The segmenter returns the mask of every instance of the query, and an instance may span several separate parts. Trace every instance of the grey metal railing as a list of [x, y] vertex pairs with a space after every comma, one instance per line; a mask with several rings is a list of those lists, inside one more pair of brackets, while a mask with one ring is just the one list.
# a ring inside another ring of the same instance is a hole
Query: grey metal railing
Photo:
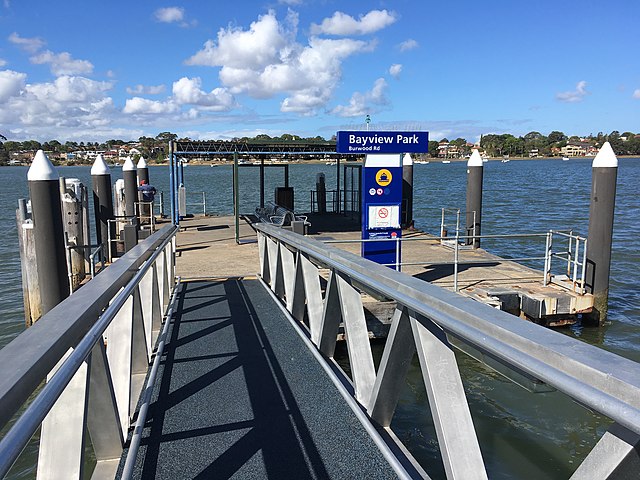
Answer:
[[[537, 385], [545, 384], [566, 394], [580, 404], [613, 420], [614, 424], [596, 445], [571, 478], [580, 479], [610, 478], [611, 472], [632, 475], [640, 441], [640, 364], [532, 323], [518, 320], [506, 313], [325, 244], [267, 225], [257, 224], [261, 277], [297, 321], [308, 322], [308, 334], [315, 347], [327, 357], [333, 357], [339, 325], [343, 321], [353, 385], [353, 394], [371, 420], [384, 427], [390, 426], [411, 359], [417, 352], [436, 431], [447, 478], [480, 479], [487, 476], [452, 345], [480, 360], [508, 378]], [[380, 365], [376, 372], [373, 362], [362, 301], [362, 293], [395, 301], [396, 308]], [[325, 290], [321, 289], [321, 276], [327, 274]]]
[[89, 432], [97, 463], [92, 478], [113, 478], [123, 450], [131, 420], [153, 351], [153, 346], [169, 303], [174, 280], [175, 236], [178, 227], [167, 226], [139, 244], [44, 316], [0, 351], [0, 428], [4, 427], [22, 407], [45, 379], [46, 383], [15, 421], [0, 443], [0, 477], [4, 477], [33, 434], [41, 427], [37, 471], [37, 478], [81, 479], [85, 462], [85, 431]]

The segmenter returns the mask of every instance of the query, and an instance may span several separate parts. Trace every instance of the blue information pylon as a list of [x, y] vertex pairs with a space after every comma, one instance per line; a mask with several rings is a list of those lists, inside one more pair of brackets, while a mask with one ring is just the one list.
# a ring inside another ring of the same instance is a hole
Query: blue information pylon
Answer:
[[[362, 240], [379, 239], [399, 239], [401, 235], [402, 175], [402, 154], [366, 155], [363, 171], [362, 192]], [[400, 258], [400, 242], [385, 241], [383, 242], [363, 242], [361, 253], [363, 257], [381, 264], [385, 264], [395, 268]]]

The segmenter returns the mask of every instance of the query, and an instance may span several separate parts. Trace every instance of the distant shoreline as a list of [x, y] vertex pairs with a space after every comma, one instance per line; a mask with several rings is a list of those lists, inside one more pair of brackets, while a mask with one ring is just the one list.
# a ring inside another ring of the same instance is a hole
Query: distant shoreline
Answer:
[[[503, 160], [512, 161], [541, 160], [561, 160], [563, 157], [539, 157], [535, 158], [523, 157], [510, 157], [507, 159], [496, 157], [489, 157], [487, 162], [502, 162]], [[326, 160], [321, 160], [314, 159], [310, 160], [302, 160], [295, 162], [279, 162], [265, 161], [265, 165], [304, 164], [325, 164], [329, 167], [336, 165], [334, 163], [328, 164]], [[219, 162], [192, 160], [187, 165], [210, 166], [218, 166], [233, 165], [233, 161]], [[424, 161], [435, 164], [442, 163], [446, 161], [452, 163], [462, 163], [469, 160], [466, 158], [450, 159], [430, 158]], [[57, 167], [89, 167], [93, 164], [88, 163], [78, 164], [62, 164], [54, 165]], [[568, 161], [594, 159], [595, 157], [591, 156], [589, 157], [569, 157]], [[169, 166], [168, 162], [155, 163], [150, 161], [147, 165], [151, 167], [158, 166]], [[640, 159], [639, 155], [617, 155], [617, 159], [625, 158]], [[363, 163], [359, 160], [357, 161], [340, 161], [341, 165], [349, 164], [353, 165]], [[12, 167], [29, 166], [29, 164], [23, 164], [19, 165], [1, 165], [1, 167]], [[110, 165], [110, 168], [116, 168], [122, 165]]]

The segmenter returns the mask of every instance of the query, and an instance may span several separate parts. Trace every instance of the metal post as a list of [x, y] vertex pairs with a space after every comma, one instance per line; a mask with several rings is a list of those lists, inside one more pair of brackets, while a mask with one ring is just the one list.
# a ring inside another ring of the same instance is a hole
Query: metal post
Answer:
[[181, 186], [185, 185], [184, 176], [184, 159], [180, 158], [177, 163], [178, 169], [178, 185]]
[[594, 295], [594, 310], [589, 316], [589, 320], [603, 324], [607, 317], [609, 281], [615, 202], [618, 160], [609, 143], [605, 142], [592, 163], [592, 182], [588, 237], [586, 284], [587, 292]]
[[164, 217], [165, 214], [164, 209], [164, 196], [162, 191], [160, 192], [159, 193], [159, 204], [160, 202], [159, 209], [159, 213], [161, 217]]
[[52, 164], [42, 150], [37, 151], [27, 175], [32, 206], [36, 259], [42, 308], [42, 315], [49, 311], [69, 295], [69, 286], [67, 280], [67, 271], [59, 186], [59, 177]]
[[547, 232], [546, 239], [545, 251], [544, 272], [543, 285], [545, 286], [549, 283], [551, 275], [550, 271], [551, 267], [551, 256], [552, 240], [552, 236], [551, 232]]
[[[478, 150], [474, 150], [467, 164], [467, 180], [466, 203], [466, 235], [470, 235], [473, 231], [473, 237], [466, 240], [466, 245], [473, 245], [473, 248], [480, 248], [481, 221], [482, 201], [483, 162]], [[475, 220], [473, 213], [475, 211]]]
[[413, 161], [411, 155], [407, 153], [403, 157], [402, 167], [403, 166], [402, 202], [403, 210], [401, 217], [403, 220], [403, 228], [408, 228], [413, 226]]
[[202, 192], [203, 202], [202, 200], [203, 208], [203, 216], [206, 216], [206, 195], [205, 191]]
[[455, 241], [454, 250], [454, 291], [458, 293], [458, 272], [459, 252], [459, 243], [458, 245], [459, 237], [459, 231], [460, 230], [456, 229]]
[[235, 228], [235, 239], [237, 244], [240, 244], [239, 225], [239, 193], [238, 170], [238, 157], [237, 152], [234, 152], [233, 175], [233, 192], [234, 206]]
[[98, 155], [91, 169], [94, 209], [94, 214], [97, 240], [102, 244], [108, 258], [112, 258], [110, 238], [115, 238], [115, 231], [111, 232], [115, 228], [115, 224], [108, 221], [114, 219], [112, 188], [111, 183], [111, 174], [108, 166], [101, 155]]
[[337, 203], [336, 208], [337, 213], [341, 213], [340, 204], [340, 179], [341, 181], [340, 174], [340, 159], [339, 155], [336, 159], [336, 205]]
[[174, 156], [173, 151], [174, 147], [172, 139], [169, 142], [169, 163], [170, 197], [171, 219], [172, 224], [177, 225], [178, 223], [176, 212], [176, 194], [174, 174]]
[[[259, 176], [260, 188], [260, 208], [264, 208], [265, 200], [265, 181], [264, 174], [265, 176], [264, 161], [264, 156], [260, 156]], [[235, 162], [235, 156], [234, 158], [234, 164]]]

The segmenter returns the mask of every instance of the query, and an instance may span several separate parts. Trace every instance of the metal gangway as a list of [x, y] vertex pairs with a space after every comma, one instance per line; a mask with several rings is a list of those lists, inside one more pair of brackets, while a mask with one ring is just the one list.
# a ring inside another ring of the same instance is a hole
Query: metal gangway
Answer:
[[[488, 476], [454, 351], [459, 350], [531, 391], [558, 389], [580, 404], [612, 420], [612, 425], [571, 477], [575, 479], [632, 478], [636, 474], [640, 440], [640, 366], [634, 362], [531, 323], [517, 320], [508, 314], [333, 247], [268, 224], [256, 224], [260, 264], [257, 278], [216, 278], [213, 264], [210, 278], [184, 282], [174, 276], [176, 226], [165, 227], [127, 253], [50, 312], [0, 352], [0, 425], [6, 432], [0, 443], [0, 476], [4, 476], [41, 423], [38, 478], [83, 478], [89, 435], [95, 461], [92, 478], [227, 478], [233, 475], [261, 478], [429, 478], [390, 428], [411, 359], [417, 354], [447, 479], [482, 479]], [[363, 309], [363, 296], [396, 303], [395, 312], [379, 366], [375, 367]], [[351, 372], [348, 376], [334, 360], [339, 329], [343, 328]]]

